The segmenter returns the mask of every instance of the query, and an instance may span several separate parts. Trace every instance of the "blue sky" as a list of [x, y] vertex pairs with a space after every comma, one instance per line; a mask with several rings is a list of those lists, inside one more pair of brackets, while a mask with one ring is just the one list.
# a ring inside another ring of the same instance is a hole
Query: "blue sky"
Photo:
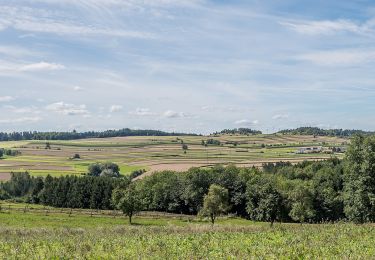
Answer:
[[168, 0], [0, 0], [0, 131], [31, 130], [100, 130], [112, 128], [147, 128], [176, 131], [207, 133], [225, 128], [249, 127], [269, 132], [301, 126], [317, 126], [325, 128], [375, 129], [374, 111], [375, 89], [375, 1], [303, 1], [299, 0], [271, 1], [250, 0], [246, 1]]

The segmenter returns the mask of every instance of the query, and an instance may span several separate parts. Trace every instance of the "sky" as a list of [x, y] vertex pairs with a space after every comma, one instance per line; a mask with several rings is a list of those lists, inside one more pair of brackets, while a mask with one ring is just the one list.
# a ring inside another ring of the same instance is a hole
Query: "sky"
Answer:
[[269, 132], [302, 126], [315, 126], [323, 128], [337, 128], [375, 130], [375, 1], [357, 0], [350, 1], [334, 0], [162, 0], [0, 0], [0, 131], [21, 131], [26, 130], [49, 131], [78, 131], [129, 128], [201, 133], [207, 133], [228, 128], [247, 127]]

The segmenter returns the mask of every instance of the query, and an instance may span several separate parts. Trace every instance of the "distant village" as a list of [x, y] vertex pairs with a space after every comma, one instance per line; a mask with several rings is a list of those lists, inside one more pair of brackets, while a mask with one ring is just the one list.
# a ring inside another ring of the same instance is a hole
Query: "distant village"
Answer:
[[346, 147], [326, 147], [318, 146], [315, 146], [311, 147], [304, 147], [299, 149], [294, 153], [299, 154], [305, 154], [322, 153], [332, 154], [335, 153], [345, 153], [346, 151]]

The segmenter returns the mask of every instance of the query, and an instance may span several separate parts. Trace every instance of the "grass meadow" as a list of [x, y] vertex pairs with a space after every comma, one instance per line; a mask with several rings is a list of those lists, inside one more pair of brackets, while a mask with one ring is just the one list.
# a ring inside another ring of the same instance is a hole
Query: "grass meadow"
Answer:
[[163, 259], [229, 259], [348, 259], [352, 258], [359, 259], [373, 258], [375, 254], [375, 227], [369, 224], [359, 225], [345, 223], [312, 225], [308, 224], [276, 224], [271, 228], [268, 223], [257, 223], [243, 219], [231, 218], [220, 218], [213, 227], [205, 220], [180, 218], [176, 216], [162, 217], [151, 217], [146, 215], [141, 217], [134, 217], [134, 225], [129, 225], [126, 218], [120, 215], [114, 216], [103, 213], [91, 216], [87, 213], [76, 211], [69, 215], [67, 209], [63, 212], [58, 209], [49, 209], [48, 214], [44, 212], [45, 208], [33, 205], [35, 211], [19, 212], [25, 205], [12, 204], [10, 212], [5, 203], [0, 214], [0, 259]]

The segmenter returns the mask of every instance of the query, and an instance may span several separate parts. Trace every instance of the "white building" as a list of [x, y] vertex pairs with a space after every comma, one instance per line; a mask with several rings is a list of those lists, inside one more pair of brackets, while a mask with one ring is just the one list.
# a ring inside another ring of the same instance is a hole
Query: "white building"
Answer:
[[321, 153], [322, 151], [323, 150], [321, 146], [319, 147], [305, 147], [301, 148], [295, 152], [297, 153], [295, 154], [304, 154], [317, 153]]

